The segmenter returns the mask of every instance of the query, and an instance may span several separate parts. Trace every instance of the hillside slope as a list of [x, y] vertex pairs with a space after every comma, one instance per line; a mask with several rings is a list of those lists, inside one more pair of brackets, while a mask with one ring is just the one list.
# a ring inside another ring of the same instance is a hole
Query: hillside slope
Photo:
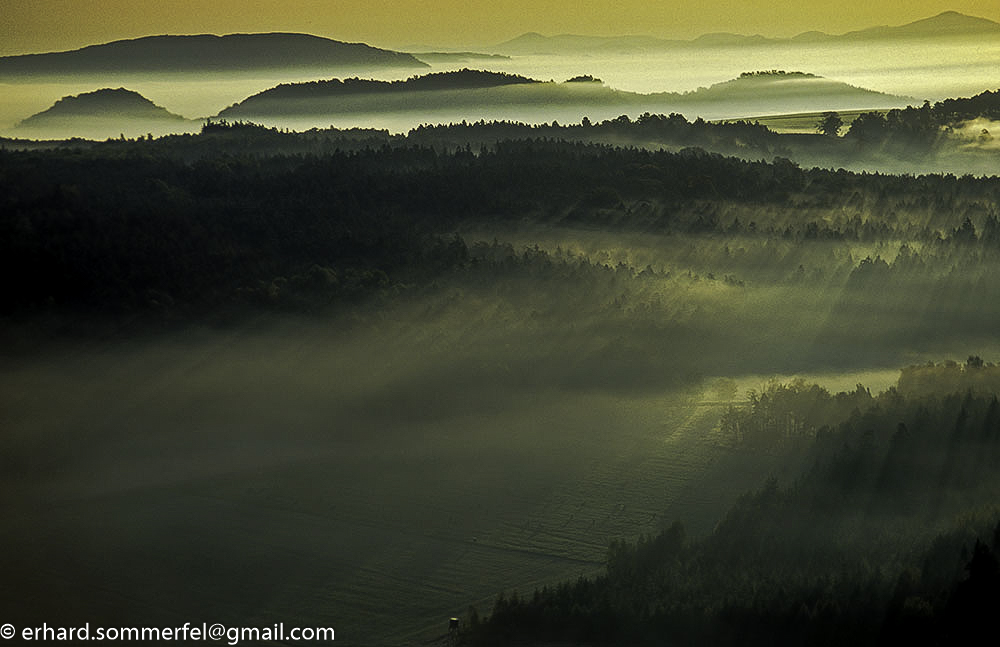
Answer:
[[138, 93], [124, 88], [105, 88], [79, 95], [63, 97], [48, 109], [25, 119], [15, 126], [15, 131], [29, 136], [47, 138], [74, 137], [86, 137], [100, 139], [122, 135], [135, 136], [151, 133], [162, 134], [196, 130], [197, 123], [182, 116], [169, 112]]

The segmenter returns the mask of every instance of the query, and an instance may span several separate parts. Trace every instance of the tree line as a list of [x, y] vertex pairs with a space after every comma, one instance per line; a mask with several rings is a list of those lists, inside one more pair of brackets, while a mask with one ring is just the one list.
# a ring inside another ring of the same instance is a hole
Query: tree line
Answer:
[[[356, 298], [387, 287], [425, 284], [442, 271], [464, 267], [470, 258], [453, 243], [456, 226], [475, 222], [488, 227], [524, 220], [606, 230], [722, 237], [734, 241], [785, 239], [793, 242], [902, 239], [930, 244], [909, 257], [929, 259], [956, 245], [990, 250], [999, 241], [996, 206], [1000, 201], [1000, 180], [940, 175], [909, 177], [802, 168], [785, 159], [749, 162], [693, 148], [673, 152], [539, 139], [509, 140], [478, 149], [380, 143], [378, 132], [362, 131], [345, 135], [357, 148], [319, 153], [238, 153], [214, 141], [282, 141], [300, 136], [243, 124], [217, 124], [196, 136], [110, 143], [106, 146], [35, 151], [0, 151], [0, 263], [9, 276], [18, 276], [1, 308], [8, 315], [52, 309], [116, 312], [167, 310], [183, 313], [225, 304], [282, 305], [295, 308]], [[862, 287], [874, 267], [859, 266], [857, 284]]]
[[1000, 121], [1000, 90], [983, 92], [970, 98], [951, 98], [932, 104], [927, 100], [920, 107], [910, 106], [903, 109], [893, 109], [886, 112], [870, 112], [861, 114], [854, 120], [845, 136], [863, 142], [877, 142], [889, 140], [918, 145], [931, 146], [937, 143], [945, 130], [965, 121], [981, 118]]

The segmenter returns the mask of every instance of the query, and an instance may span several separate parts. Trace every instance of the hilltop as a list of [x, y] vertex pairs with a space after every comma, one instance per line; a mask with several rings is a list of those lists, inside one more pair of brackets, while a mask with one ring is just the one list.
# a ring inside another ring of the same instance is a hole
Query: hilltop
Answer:
[[290, 33], [258, 33], [254, 34], [208, 35], [163, 35], [116, 41], [63, 52], [0, 57], [0, 76], [62, 75], [137, 72], [219, 72], [285, 68], [304, 68], [358, 66], [425, 68], [429, 66], [409, 54], [376, 48], [362, 43], [348, 43], [306, 34]]
[[357, 78], [339, 79], [281, 84], [253, 96], [264, 98], [303, 98], [327, 96], [378, 93], [396, 93], [480, 89], [522, 84], [534, 84], [540, 81], [519, 75], [481, 70], [472, 70], [467, 68], [458, 71], [435, 73], [411, 77], [405, 80], [387, 81]]
[[353, 78], [282, 84], [256, 94], [220, 112], [218, 116], [222, 118], [245, 118], [249, 116], [343, 112], [385, 112], [410, 109], [416, 106], [439, 105], [442, 101], [442, 95], [448, 95], [451, 101], [474, 100], [483, 96], [481, 92], [513, 86], [542, 85], [540, 81], [519, 75], [478, 70], [463, 69], [458, 71], [426, 74], [401, 81], [387, 81]]
[[765, 96], [771, 99], [801, 99], [805, 97], [822, 101], [827, 97], [849, 97], [853, 99], [899, 100], [906, 99], [832, 80], [813, 74], [795, 71], [789, 72], [782, 70], [743, 72], [738, 78], [715, 84], [707, 88], [700, 88], [683, 96], [688, 99], [727, 101], [753, 101]]
[[134, 135], [152, 132], [161, 133], [186, 131], [195, 129], [195, 122], [170, 112], [134, 91], [123, 88], [112, 89], [104, 88], [95, 91], [62, 98], [46, 110], [26, 118], [17, 125], [15, 130], [44, 137], [85, 136], [99, 138], [113, 137], [122, 134]]
[[953, 11], [947, 11], [935, 16], [895, 27], [881, 26], [843, 34], [840, 38], [849, 39], [934, 37], [957, 35], [1000, 35], [1000, 23], [982, 18], [970, 16]]

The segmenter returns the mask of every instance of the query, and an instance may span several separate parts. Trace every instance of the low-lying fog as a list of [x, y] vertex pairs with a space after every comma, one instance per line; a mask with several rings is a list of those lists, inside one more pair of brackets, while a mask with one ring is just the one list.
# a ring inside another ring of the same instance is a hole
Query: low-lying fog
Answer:
[[[518, 262], [499, 244], [474, 246], [480, 268], [443, 278], [438, 286], [334, 316], [263, 318], [230, 328], [198, 329], [103, 344], [64, 345], [4, 363], [0, 373], [0, 427], [4, 428], [0, 502], [6, 523], [0, 533], [3, 607], [20, 623], [34, 610], [60, 605], [63, 623], [142, 617], [148, 625], [209, 621], [332, 625], [346, 644], [416, 643], [444, 633], [446, 619], [474, 603], [486, 610], [498, 591], [533, 587], [598, 571], [610, 540], [650, 533], [679, 518], [695, 536], [708, 532], [733, 500], [771, 474], [791, 480], [801, 465], [787, 455], [744, 453], [719, 436], [723, 408], [774, 375], [804, 375], [841, 390], [862, 382], [877, 391], [891, 384], [902, 364], [977, 354], [996, 357], [992, 307], [975, 317], [980, 299], [966, 293], [999, 263], [985, 256], [950, 284], [970, 311], [939, 305], [934, 292], [965, 252], [915, 248], [927, 265], [898, 259], [895, 242], [794, 242], [750, 237], [605, 234], [585, 230], [533, 228], [465, 234], [468, 240], [511, 240]], [[879, 253], [900, 272], [888, 298], [857, 274], [858, 258]]]
[[[584, 73], [599, 77], [610, 87], [642, 93], [690, 91], [734, 78], [746, 71], [777, 69], [808, 72], [853, 85], [914, 98], [916, 102], [977, 94], [997, 87], [996, 71], [1000, 66], [1000, 41], [964, 38], [826, 45], [773, 45], [735, 48], [687, 49], [645, 55], [541, 56], [518, 56], [507, 59], [475, 59], [447, 62], [433, 61], [431, 71], [444, 71], [470, 67], [520, 74], [538, 79], [562, 81]], [[210, 116], [250, 95], [280, 83], [355, 76], [393, 80], [414, 75], [412, 70], [373, 70], [353, 69], [302, 71], [207, 78], [104, 77], [75, 80], [6, 81], [0, 85], [5, 100], [0, 103], [0, 133], [7, 134], [17, 122], [52, 105], [59, 98], [104, 87], [128, 87], [168, 110], [192, 119]], [[402, 132], [424, 121], [447, 121], [459, 116], [448, 113], [384, 118], [372, 124]], [[719, 116], [746, 116], [719, 106]], [[530, 122], [533, 115], [496, 115]], [[338, 126], [362, 125], [361, 121], [331, 124]], [[310, 125], [327, 127], [329, 122], [317, 122]], [[558, 118], [546, 115], [543, 120]]]

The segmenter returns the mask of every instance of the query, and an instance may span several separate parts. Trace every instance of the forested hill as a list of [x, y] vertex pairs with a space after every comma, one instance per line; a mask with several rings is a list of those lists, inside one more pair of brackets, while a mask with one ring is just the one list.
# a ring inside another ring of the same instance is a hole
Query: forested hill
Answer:
[[288, 33], [258, 33], [254, 34], [207, 35], [162, 35], [110, 42], [70, 51], [0, 57], [0, 76], [93, 74], [133, 72], [217, 72], [288, 68], [324, 68], [348, 66], [423, 68], [429, 67], [409, 54], [376, 48], [362, 43], [348, 43], [306, 34]]
[[124, 88], [104, 88], [95, 91], [62, 98], [49, 108], [19, 122], [11, 131], [20, 135], [30, 137], [77, 136], [100, 138], [163, 135], [168, 133], [195, 132], [200, 123], [172, 113], [138, 93]]
[[886, 106], [896, 104], [908, 98], [888, 94], [851, 85], [808, 73], [792, 71], [788, 72], [781, 70], [764, 70], [743, 73], [737, 78], [693, 91], [684, 95], [686, 98], [705, 100], [746, 100], [761, 94], [777, 99], [784, 97], [794, 97], [807, 94], [816, 97], [829, 96], [878, 99], [884, 102]]
[[[536, 84], [541, 82], [523, 76], [504, 73], [466, 69], [453, 72], [433, 73], [397, 81], [387, 81], [353, 78], [282, 84], [249, 97], [238, 105], [243, 106], [253, 105], [257, 101], [280, 99], [292, 100], [357, 95], [479, 89], [521, 84]], [[225, 111], [220, 116], [226, 116]]]
[[524, 76], [479, 70], [463, 69], [458, 71], [427, 74], [400, 81], [384, 81], [354, 78], [283, 84], [256, 94], [220, 112], [218, 118], [239, 119], [249, 116], [341, 112], [389, 112], [423, 105], [432, 106], [485, 101], [489, 98], [478, 92], [462, 97], [461, 93], [530, 86], [538, 88], [548, 84]]
[[465, 69], [458, 71], [416, 76], [404, 81], [389, 82], [357, 79], [332, 80], [280, 85], [252, 96], [222, 111], [218, 116], [227, 119], [265, 118], [282, 115], [381, 113], [419, 109], [449, 110], [458, 106], [490, 110], [498, 106], [530, 106], [545, 110], [573, 106], [582, 109], [662, 112], [677, 109], [720, 111], [726, 105], [731, 112], [758, 113], [820, 110], [843, 106], [866, 107], [889, 107], [906, 105], [905, 98], [856, 87], [810, 74], [775, 70], [742, 74], [739, 78], [687, 93], [667, 92], [644, 94], [613, 89], [588, 76], [580, 76], [563, 83], [542, 82], [519, 75]]
[[24, 120], [19, 126], [44, 126], [47, 121], [54, 119], [113, 117], [133, 119], [177, 121], [185, 121], [184, 117], [169, 112], [138, 93], [124, 88], [111, 89], [106, 88], [91, 92], [62, 98], [51, 107]]

